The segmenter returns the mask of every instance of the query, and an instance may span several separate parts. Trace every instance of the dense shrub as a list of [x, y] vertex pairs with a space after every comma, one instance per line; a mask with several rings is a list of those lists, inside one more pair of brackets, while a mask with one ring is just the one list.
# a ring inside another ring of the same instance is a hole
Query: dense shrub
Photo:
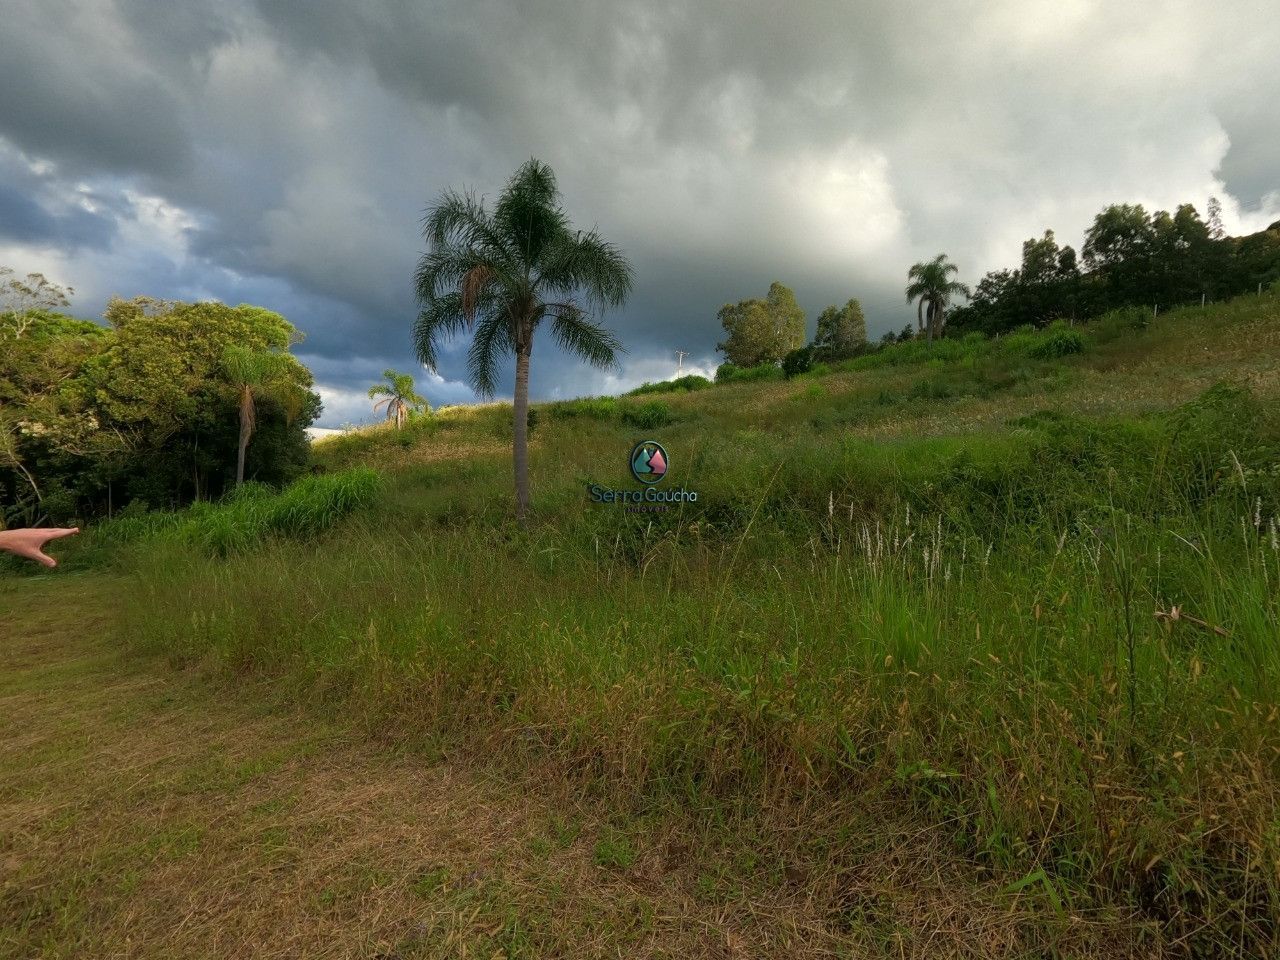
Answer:
[[554, 402], [546, 405], [546, 410], [552, 419], [590, 418], [604, 420], [615, 418], [620, 414], [622, 404], [616, 397], [586, 397], [572, 400]]
[[989, 342], [979, 334], [975, 337], [937, 339], [931, 344], [924, 340], [915, 340], [883, 345], [879, 349], [840, 363], [836, 369], [859, 370], [920, 364], [931, 362], [945, 363], [969, 360], [989, 350]]
[[654, 400], [636, 405], [627, 406], [623, 409], [622, 418], [624, 423], [644, 429], [653, 429], [664, 426], [672, 422], [673, 417], [667, 404], [661, 401]]
[[1144, 329], [1149, 326], [1152, 319], [1152, 312], [1149, 308], [1132, 306], [1108, 311], [1089, 323], [1090, 328], [1099, 342], [1109, 342], [1127, 334]]
[[690, 374], [670, 380], [655, 382], [647, 382], [629, 392], [628, 395], [634, 396], [657, 393], [678, 392], [689, 392], [703, 389], [712, 386], [712, 381], [700, 375]]
[[782, 360], [781, 368], [785, 378], [790, 379], [798, 375], [809, 372], [813, 367], [814, 350], [810, 345], [788, 352]]
[[739, 367], [731, 363], [726, 362], [717, 369], [715, 383], [745, 382], [774, 379], [781, 379], [783, 375], [781, 368], [775, 364], [767, 363], [751, 367]]
[[1082, 333], [1062, 326], [1049, 329], [1029, 350], [1029, 354], [1033, 359], [1049, 360], [1083, 352], [1086, 348], [1086, 340]]

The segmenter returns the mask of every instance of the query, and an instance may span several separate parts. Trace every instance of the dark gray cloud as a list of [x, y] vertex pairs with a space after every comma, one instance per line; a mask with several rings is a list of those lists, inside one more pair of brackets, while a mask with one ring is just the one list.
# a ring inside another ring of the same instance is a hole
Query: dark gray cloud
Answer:
[[104, 193], [69, 184], [12, 150], [0, 147], [0, 243], [16, 243], [26, 245], [55, 245], [67, 251], [105, 250], [117, 235], [119, 220], [132, 218], [131, 206], [114, 192]]
[[65, 213], [56, 214], [48, 210], [24, 190], [0, 182], [0, 240], [14, 241], [26, 244], [45, 244], [54, 243], [68, 250], [79, 251], [86, 247], [100, 249], [106, 247], [116, 234], [116, 221], [112, 218], [77, 207]]
[[191, 132], [185, 127], [182, 102], [165, 74], [149, 68], [150, 55], [113, 6], [105, 3], [84, 3], [73, 0], [41, 0], [37, 2], [7, 2], [0, 7], [0, 123], [6, 136], [34, 155], [52, 157], [67, 166], [93, 172], [178, 174], [187, 168], [191, 153]]
[[[1223, 196], [1229, 228], [1248, 229], [1280, 217], [1280, 148], [1272, 110], [1280, 85], [1272, 63], [1280, 29], [1264, 0], [1099, 3], [1094, 0], [993, 0], [975, 3], [723, 0], [433, 0], [230, 0], [217, 4], [163, 4], [151, 0], [0, 0], [0, 157], [0, 262], [46, 272], [76, 286], [81, 312], [94, 313], [110, 293], [250, 300], [273, 306], [308, 332], [302, 349], [329, 398], [328, 425], [359, 418], [364, 388], [388, 366], [411, 368], [408, 328], [416, 310], [408, 280], [420, 251], [419, 216], [444, 187], [472, 186], [493, 197], [519, 162], [534, 154], [556, 168], [573, 219], [597, 227], [632, 256], [639, 280], [629, 305], [608, 318], [630, 348], [622, 372], [596, 373], [540, 343], [532, 383], [541, 397], [612, 390], [674, 373], [674, 349], [691, 350], [689, 363], [714, 366], [718, 306], [788, 282], [812, 318], [825, 304], [861, 296], [874, 334], [910, 318], [900, 290], [907, 265], [946, 249], [969, 281], [1016, 258], [1021, 241], [1051, 227], [1073, 244], [1101, 205], [1135, 199], [1153, 208]], [[462, 345], [453, 346], [424, 391], [437, 403], [464, 399]]]

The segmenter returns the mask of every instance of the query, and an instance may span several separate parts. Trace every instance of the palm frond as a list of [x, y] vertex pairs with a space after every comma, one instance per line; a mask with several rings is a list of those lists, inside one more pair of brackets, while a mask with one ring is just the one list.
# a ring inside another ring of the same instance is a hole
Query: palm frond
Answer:
[[495, 276], [494, 270], [486, 264], [477, 264], [463, 274], [461, 282], [461, 307], [464, 315], [469, 323], [474, 323], [477, 308], [485, 292], [486, 287], [494, 282]]
[[465, 330], [468, 325], [461, 301], [461, 292], [456, 291], [432, 298], [421, 311], [412, 330], [415, 352], [418, 360], [430, 369], [435, 370], [438, 362], [437, 343], [442, 339]]
[[496, 365], [500, 358], [515, 351], [515, 343], [510, 324], [505, 317], [496, 313], [491, 313], [481, 318], [476, 326], [467, 359], [468, 372], [474, 389], [481, 398], [490, 398], [496, 390]]
[[422, 220], [424, 238], [430, 248], [455, 247], [463, 248], [486, 247], [496, 252], [506, 251], [506, 242], [486, 208], [484, 202], [471, 191], [460, 193], [454, 190], [446, 190], [435, 205], [427, 210]]
[[594, 366], [601, 368], [618, 367], [618, 354], [625, 352], [620, 341], [608, 330], [593, 320], [573, 303], [557, 303], [546, 306], [547, 315], [552, 318], [552, 332], [559, 346], [567, 352], [575, 354]]
[[593, 310], [602, 311], [608, 307], [621, 305], [632, 290], [634, 275], [630, 264], [618, 248], [602, 238], [595, 230], [574, 236], [566, 233], [547, 249], [539, 266], [539, 280], [544, 289], [553, 296], [567, 296], [577, 292], [584, 296]]
[[[616, 247], [603, 240], [596, 231], [571, 233], [553, 171], [533, 158], [516, 170], [490, 212], [474, 194], [446, 191], [424, 218], [423, 229], [429, 250], [421, 257], [413, 279], [421, 309], [412, 331], [418, 360], [435, 370], [440, 342], [469, 328], [474, 332], [466, 363], [473, 386], [482, 397], [494, 394], [497, 361], [507, 353], [527, 350], [539, 321], [551, 318], [559, 345], [600, 366], [614, 365], [622, 345], [589, 314], [623, 303], [634, 283], [630, 264]], [[396, 393], [407, 401], [413, 393], [410, 386]]]
[[538, 262], [545, 247], [568, 230], [568, 219], [559, 205], [559, 192], [555, 177], [549, 166], [531, 158], [519, 168], [508, 182], [495, 207], [493, 219], [498, 230], [511, 241], [512, 246], [518, 250], [526, 263], [533, 264]]

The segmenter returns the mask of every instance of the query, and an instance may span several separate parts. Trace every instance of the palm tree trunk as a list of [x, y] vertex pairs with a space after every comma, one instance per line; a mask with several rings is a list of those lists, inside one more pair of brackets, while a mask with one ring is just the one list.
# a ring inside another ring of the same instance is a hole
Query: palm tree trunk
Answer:
[[238, 449], [238, 453], [236, 479], [236, 487], [242, 485], [244, 478], [246, 454], [248, 440], [248, 436], [242, 417]]
[[513, 408], [514, 444], [513, 454], [517, 520], [522, 524], [527, 521], [530, 499], [528, 468], [528, 392], [530, 351], [527, 343], [517, 351], [515, 388]]
[[246, 453], [248, 444], [254, 427], [255, 416], [253, 406], [252, 389], [246, 385], [243, 389], [240, 404], [240, 426], [237, 463], [236, 486], [241, 486], [244, 480]]

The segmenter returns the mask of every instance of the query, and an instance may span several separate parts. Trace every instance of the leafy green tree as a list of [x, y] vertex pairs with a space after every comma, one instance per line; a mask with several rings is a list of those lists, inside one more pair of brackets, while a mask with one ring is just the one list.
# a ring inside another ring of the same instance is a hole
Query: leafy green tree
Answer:
[[1151, 218], [1140, 204], [1112, 204], [1098, 214], [1086, 235], [1082, 251], [1085, 266], [1100, 277], [1105, 287], [1110, 305], [1139, 304], [1151, 305], [1153, 294], [1153, 256], [1156, 238]]
[[112, 301], [106, 310], [106, 326], [43, 311], [32, 311], [22, 337], [4, 344], [5, 362], [0, 365], [0, 510], [5, 520], [31, 523], [46, 519], [85, 517], [136, 501], [163, 507], [217, 494], [235, 477], [238, 448], [238, 392], [228, 379], [227, 352], [232, 348], [279, 353], [282, 373], [270, 394], [255, 392], [253, 441], [244, 468], [266, 482], [285, 482], [304, 469], [310, 452], [304, 430], [321, 409], [309, 371], [285, 351], [299, 335], [283, 317], [258, 307], [204, 303], [190, 304], [138, 298]]
[[415, 393], [415, 384], [411, 375], [398, 372], [392, 369], [386, 369], [383, 374], [385, 382], [370, 387], [368, 393], [369, 399], [380, 398], [374, 405], [374, 412], [385, 405], [387, 420], [395, 420], [396, 428], [400, 428], [410, 412], [429, 411], [427, 399]]
[[528, 447], [528, 397], [530, 358], [535, 331], [547, 319], [560, 347], [603, 369], [615, 365], [622, 344], [592, 316], [624, 302], [634, 282], [631, 266], [619, 250], [594, 231], [573, 231], [560, 204], [560, 194], [552, 170], [533, 158], [517, 169], [491, 211], [473, 195], [446, 191], [423, 220], [427, 247], [413, 279], [422, 308], [413, 330], [418, 359], [430, 369], [437, 368], [439, 339], [466, 330], [473, 332], [467, 367], [473, 388], [481, 396], [493, 395], [499, 359], [509, 354], [515, 357], [513, 460], [517, 516], [523, 523], [529, 512]]
[[717, 317], [728, 335], [726, 340], [717, 345], [717, 349], [724, 353], [727, 363], [739, 368], [755, 366], [767, 362], [777, 362], [780, 357], [775, 345], [766, 303], [760, 299], [749, 299], [733, 304], [725, 304], [718, 312]]
[[780, 362], [788, 353], [804, 345], [805, 337], [805, 314], [796, 301], [794, 292], [783, 284], [775, 281], [764, 299], [750, 299], [723, 306], [717, 316], [729, 337], [717, 345], [717, 349], [724, 353], [727, 361], [738, 367], [748, 367]]
[[968, 287], [950, 278], [958, 272], [958, 267], [949, 261], [945, 254], [940, 254], [932, 260], [915, 264], [908, 270], [907, 303], [918, 302], [918, 324], [930, 343], [935, 336], [941, 336], [946, 322], [946, 311], [952, 297], [957, 295], [970, 296]]
[[829, 358], [847, 356], [864, 346], [867, 341], [866, 320], [859, 301], [852, 298], [843, 307], [829, 306], [819, 316], [813, 346], [821, 356]]

